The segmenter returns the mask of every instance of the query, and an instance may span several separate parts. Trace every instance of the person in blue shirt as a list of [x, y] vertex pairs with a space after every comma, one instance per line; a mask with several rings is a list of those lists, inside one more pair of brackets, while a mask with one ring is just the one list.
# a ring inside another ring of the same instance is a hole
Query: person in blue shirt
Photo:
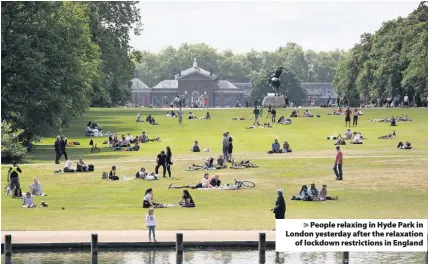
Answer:
[[278, 139], [275, 139], [274, 143], [272, 145], [272, 152], [275, 153], [281, 153], [281, 150], [280, 145], [278, 141]]

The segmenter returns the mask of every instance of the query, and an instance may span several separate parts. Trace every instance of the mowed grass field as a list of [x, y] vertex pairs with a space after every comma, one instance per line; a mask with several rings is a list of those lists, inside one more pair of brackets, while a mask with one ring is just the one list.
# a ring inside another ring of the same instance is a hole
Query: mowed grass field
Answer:
[[[158, 229], [163, 230], [192, 229], [197, 230], [236, 230], [273, 228], [275, 223], [271, 209], [276, 201], [276, 189], [284, 189], [287, 206], [287, 218], [428, 218], [428, 109], [374, 109], [364, 110], [356, 129], [369, 139], [362, 145], [342, 145], [344, 156], [344, 181], [336, 181], [332, 169], [336, 152], [334, 142], [324, 139], [335, 132], [345, 133], [344, 116], [325, 115], [333, 109], [311, 109], [312, 113], [321, 114], [321, 118], [294, 118], [292, 125], [276, 125], [270, 129], [245, 129], [253, 121], [232, 121], [233, 116], [252, 117], [252, 109], [210, 109], [212, 120], [184, 120], [183, 125], [178, 125], [177, 118], [166, 118], [166, 109], [90, 109], [84, 117], [71, 123], [63, 132], [70, 140], [79, 141], [82, 145], [68, 148], [68, 153], [76, 162], [80, 156], [87, 163], [95, 164], [95, 172], [54, 174], [55, 170], [62, 169], [65, 161], [63, 156], [60, 165], [54, 165], [55, 154], [53, 147], [55, 133], [44, 139], [28, 157], [28, 164], [22, 164], [21, 184], [24, 192], [35, 176], [39, 178], [47, 197], [34, 197], [38, 206], [42, 200], [48, 202], [49, 208], [21, 209], [22, 200], [2, 196], [2, 230], [132, 230], [144, 228], [144, 220], [147, 210], [141, 208], [144, 192], [148, 188], [153, 188], [155, 202], [171, 203], [180, 199], [183, 190], [167, 188], [170, 184], [179, 185], [195, 184], [200, 182], [204, 171], [188, 172], [183, 169], [194, 163], [202, 165], [207, 156], [217, 157], [221, 152], [222, 133], [228, 130], [234, 139], [234, 156], [236, 161], [249, 160], [260, 165], [255, 169], [210, 171], [210, 175], [219, 174], [223, 183], [232, 183], [234, 178], [256, 182], [256, 188], [235, 191], [205, 190], [190, 190], [197, 208], [168, 208], [156, 210]], [[108, 137], [94, 139], [102, 149], [100, 154], [90, 154], [89, 138], [84, 137], [84, 130], [88, 121], [96, 121], [103, 129], [120, 135], [129, 132], [135, 136], [145, 130], [150, 138], [161, 137], [162, 141], [143, 144], [139, 152], [115, 152], [101, 143]], [[173, 154], [172, 180], [164, 179], [157, 181], [132, 180], [126, 181], [106, 181], [101, 179], [102, 171], [108, 172], [112, 165], [117, 165], [117, 175], [132, 177], [141, 166], [150, 171], [154, 170], [156, 155], [167, 146], [171, 146]], [[301, 185], [315, 183], [320, 190], [322, 184], [327, 184], [329, 195], [339, 197], [339, 201], [315, 202], [290, 201], [291, 195], [298, 195]], [[415, 122], [400, 122], [396, 128], [397, 138], [393, 140], [377, 140], [379, 136], [391, 133], [393, 129], [386, 123], [371, 123], [369, 119], [403, 115], [409, 115]], [[294, 152], [289, 154], [266, 154], [275, 138], [289, 142]], [[145, 122], [136, 124], [135, 119], [139, 112], [144, 118], [151, 113], [160, 125], [151, 127]], [[189, 153], [194, 140], [198, 140], [202, 149], [210, 148], [211, 152]], [[397, 142], [410, 140], [415, 150], [400, 150], [396, 148]], [[6, 186], [7, 165], [2, 165], [2, 189]], [[278, 109], [277, 116], [289, 116], [291, 109]], [[206, 110], [190, 110], [200, 117], [205, 114]], [[263, 121], [267, 120], [265, 108]], [[186, 117], [189, 110], [184, 110]]]

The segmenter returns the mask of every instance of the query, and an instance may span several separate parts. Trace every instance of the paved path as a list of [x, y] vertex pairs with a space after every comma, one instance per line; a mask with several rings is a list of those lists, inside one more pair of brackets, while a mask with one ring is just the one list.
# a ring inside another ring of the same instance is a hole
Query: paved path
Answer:
[[[72, 243], [91, 242], [91, 233], [98, 233], [98, 242], [148, 242], [148, 231], [144, 230], [127, 230], [125, 231], [1, 231], [1, 243], [4, 243], [4, 236], [8, 234], [12, 235], [12, 244], [45, 243]], [[228, 230], [219, 231], [213, 230], [195, 230], [173, 231], [162, 231], [160, 230], [155, 232], [158, 242], [175, 242], [176, 238], [176, 233], [183, 233], [183, 238], [184, 242], [208, 242], [231, 241], [258, 241], [258, 237], [260, 232], [266, 233], [266, 241], [275, 241], [275, 231], [269, 230], [230, 231]]]

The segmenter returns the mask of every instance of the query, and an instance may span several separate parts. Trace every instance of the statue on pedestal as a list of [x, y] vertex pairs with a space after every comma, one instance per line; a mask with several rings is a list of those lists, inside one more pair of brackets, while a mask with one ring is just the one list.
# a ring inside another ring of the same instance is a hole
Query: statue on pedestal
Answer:
[[281, 82], [280, 77], [283, 72], [284, 68], [284, 67], [281, 66], [276, 69], [274, 74], [272, 74], [269, 80], [269, 87], [270, 85], [273, 89], [275, 93], [275, 96], [279, 96], [279, 89], [281, 85]]

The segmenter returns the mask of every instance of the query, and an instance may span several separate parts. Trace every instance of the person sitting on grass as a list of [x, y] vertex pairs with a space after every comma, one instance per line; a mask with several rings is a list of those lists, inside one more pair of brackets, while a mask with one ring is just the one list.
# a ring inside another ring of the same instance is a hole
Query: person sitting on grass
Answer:
[[167, 113], [167, 117], [172, 118], [173, 117], [177, 117], [177, 116], [173, 110], [172, 109], [170, 113]]
[[338, 136], [337, 135], [337, 140], [335, 144], [336, 145], [346, 145], [346, 141], [345, 140], [341, 135], [340, 132]]
[[274, 143], [272, 143], [272, 147], [271, 151], [267, 152], [271, 154], [274, 153], [281, 153], [281, 150], [280, 145], [277, 138], [276, 140], [275, 138]]
[[155, 120], [154, 116], [153, 118], [152, 116], [150, 123], [150, 125], [159, 125]]
[[393, 117], [392, 117], [390, 122], [390, 126], [397, 126], [396, 121], [397, 120]]
[[146, 118], [146, 122], [151, 123], [152, 117], [150, 113]]
[[210, 184], [213, 187], [220, 187], [221, 183], [221, 180], [219, 179], [219, 175], [215, 175], [214, 178], [211, 179]]
[[347, 130], [344, 135], [345, 135], [343, 139], [346, 139], [344, 140], [348, 139], [352, 139], [353, 135], [353, 134], [350, 129], [347, 129]]
[[219, 158], [217, 160], [217, 166], [223, 167], [225, 164], [225, 160], [223, 156], [224, 155], [219, 155]]
[[204, 169], [213, 169], [214, 167], [214, 158], [212, 157], [208, 157], [210, 158], [207, 158], [204, 164]]
[[198, 141], [195, 141], [193, 146], [191, 150], [191, 152], [200, 152], [200, 149]]
[[140, 138], [141, 143], [147, 143], [149, 141], [148, 138], [148, 137], [145, 131], [142, 131], [142, 134]]
[[162, 204], [153, 202], [154, 200], [153, 192], [152, 188], [150, 188], [146, 190], [143, 200], [143, 208], [161, 208], [166, 207]]
[[311, 113], [311, 111], [310, 113], [308, 109], [307, 109], [304, 114], [304, 117], [314, 117]]
[[116, 174], [116, 166], [112, 166], [112, 168], [109, 173], [109, 180], [119, 180], [119, 178]]
[[324, 184], [322, 187], [322, 189], [319, 193], [318, 199], [321, 201], [330, 200], [338, 200], [338, 196], [334, 197], [331, 197], [327, 195], [327, 185]]
[[138, 170], [136, 174], [135, 173], [135, 178], [140, 179], [144, 179], [147, 174], [145, 170], [145, 168], [140, 168], [139, 172]]
[[23, 198], [23, 203], [22, 208], [34, 208], [37, 206], [34, 203], [33, 199], [30, 192], [27, 192], [25, 196]]
[[290, 116], [291, 117], [298, 117], [298, 111], [294, 110], [293, 110]]
[[308, 201], [310, 199], [308, 193], [308, 189], [306, 185], [302, 185], [302, 187], [299, 193], [299, 196], [294, 196], [293, 195], [292, 200], [297, 200]]
[[201, 181], [202, 182], [198, 184], [194, 187], [197, 188], [212, 188], [211, 184], [210, 186], [209, 174], [207, 173], [205, 173]]
[[64, 171], [65, 172], [71, 172], [71, 173], [75, 172], [73, 168], [72, 170], [73, 163], [71, 159], [71, 156], [68, 156], [68, 159], [65, 164]]
[[308, 196], [312, 198], [312, 199], [316, 199], [314, 198], [318, 197], [319, 193], [317, 189], [316, 188], [314, 183], [313, 182], [307, 192]]
[[188, 117], [188, 119], [196, 119], [196, 116], [191, 112], [189, 112]]
[[121, 145], [119, 146], [124, 147], [130, 147], [130, 142], [127, 138], [123, 138], [121, 142]]
[[140, 147], [138, 143], [139, 142], [135, 142], [135, 145], [133, 147], [129, 147], [128, 150], [129, 151], [139, 151]]
[[188, 190], [183, 190], [183, 194], [180, 201], [179, 200], [179, 205], [182, 207], [190, 208], [195, 207], [195, 203], [194, 203], [193, 199]]
[[76, 171], [79, 172], [84, 172], [88, 171], [88, 167], [83, 161], [82, 157], [79, 157], [79, 161], [77, 163], [77, 167]]
[[289, 141], [285, 141], [283, 145], [282, 152], [283, 153], [291, 153], [292, 151], [292, 150], [288, 142]]
[[199, 119], [203, 120], [206, 120], [211, 119], [210, 113], [208, 111], [205, 116]]
[[353, 133], [353, 138], [350, 142], [350, 144], [363, 144], [362, 139], [363, 138], [361, 134], [359, 134], [356, 132]]
[[47, 195], [43, 193], [41, 185], [37, 177], [34, 177], [33, 182], [33, 183], [29, 185], [31, 195], [40, 196], [45, 196]]
[[411, 143], [408, 141], [407, 140], [405, 144], [404, 144], [400, 141], [398, 145], [397, 144], [397, 148], [402, 149], [412, 149]]
[[136, 122], [143, 122], [141, 119], [141, 115], [140, 113], [137, 115]]
[[396, 137], [396, 133], [394, 129], [392, 134], [385, 135], [378, 138], [379, 139], [392, 139]]

